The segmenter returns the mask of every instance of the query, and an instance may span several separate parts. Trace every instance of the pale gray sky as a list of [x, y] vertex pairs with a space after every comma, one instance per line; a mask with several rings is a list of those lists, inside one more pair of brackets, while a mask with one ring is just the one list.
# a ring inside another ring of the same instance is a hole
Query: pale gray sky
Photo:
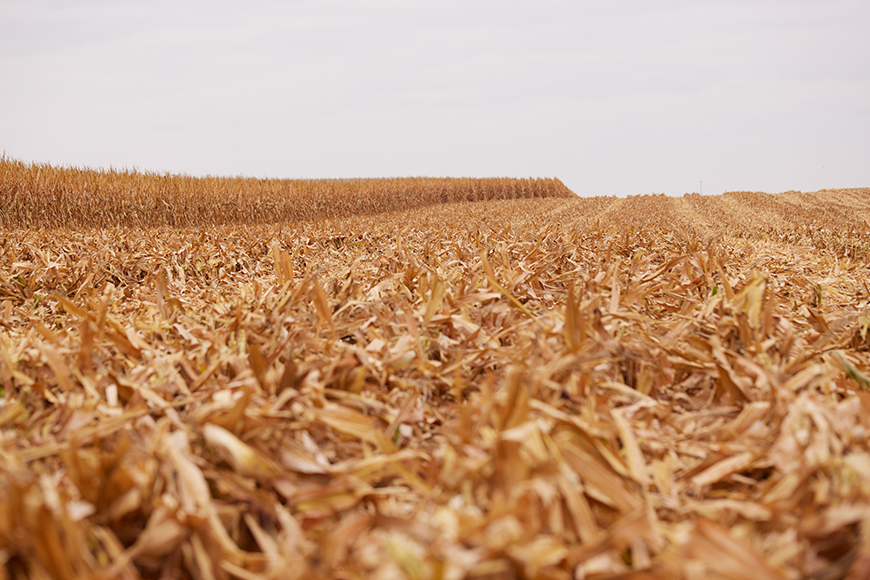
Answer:
[[130, 168], [173, 173], [283, 177], [428, 176], [557, 176], [579, 195], [680, 194], [698, 190], [703, 179], [705, 193], [739, 190], [785, 191], [870, 185], [870, 4], [867, 0], [605, 1], [412, 1], [164, 2], [0, 0], [0, 150], [17, 159], [76, 166]]

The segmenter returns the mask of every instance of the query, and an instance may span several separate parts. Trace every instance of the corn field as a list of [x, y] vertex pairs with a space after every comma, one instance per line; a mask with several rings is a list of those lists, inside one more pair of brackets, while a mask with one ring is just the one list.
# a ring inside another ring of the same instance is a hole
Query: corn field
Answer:
[[423, 178], [300, 180], [194, 177], [123, 171], [100, 171], [72, 168], [57, 168], [44, 164], [28, 164], [3, 157], [0, 162], [0, 228], [145, 226], [163, 226], [176, 227], [257, 224], [345, 217], [411, 209], [437, 203], [544, 197], [573, 197], [572, 193], [557, 179], [471, 179]]
[[[415, 579], [514, 578], [591, 579], [861, 579], [870, 577], [870, 230], [870, 189], [711, 196], [575, 198], [557, 180], [392, 180], [309, 182], [201, 179], [61, 170], [6, 162], [3, 176], [0, 281], [0, 578], [175, 578], [184, 579], [341, 578]], [[263, 210], [264, 198], [284, 209]], [[173, 211], [153, 204], [165, 197]]]

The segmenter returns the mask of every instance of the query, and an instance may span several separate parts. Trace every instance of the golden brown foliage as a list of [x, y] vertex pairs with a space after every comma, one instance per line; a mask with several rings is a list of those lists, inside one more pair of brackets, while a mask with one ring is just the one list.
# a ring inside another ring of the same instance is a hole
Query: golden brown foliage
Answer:
[[545, 199], [443, 204], [390, 214], [269, 226], [0, 232], [0, 560], [8, 577], [205, 578], [763, 578], [862, 578], [870, 565], [870, 357], [870, 269], [859, 224], [870, 205], [865, 192], [843, 226], [826, 234], [805, 229], [808, 217], [793, 219], [777, 203], [800, 203], [819, 225], [836, 213], [831, 200], [743, 194], [709, 198]]
[[31, 164], [0, 157], [0, 228], [27, 228], [139, 226], [149, 227], [168, 226], [175, 227], [279, 223], [289, 221], [324, 219], [411, 209], [437, 203], [548, 197], [574, 197], [558, 179], [456, 178], [329, 179], [309, 180], [197, 177], [112, 170], [101, 171], [73, 168], [59, 168], [44, 164]]

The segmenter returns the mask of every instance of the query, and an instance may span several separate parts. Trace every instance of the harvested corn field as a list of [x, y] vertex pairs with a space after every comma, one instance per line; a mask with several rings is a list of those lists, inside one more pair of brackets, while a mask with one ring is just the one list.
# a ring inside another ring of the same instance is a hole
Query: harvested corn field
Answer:
[[257, 578], [860, 579], [870, 575], [870, 287], [869, 189], [812, 194], [729, 194], [714, 197], [546, 198], [427, 204], [400, 212], [356, 215], [347, 219], [178, 227], [12, 228], [0, 231], [0, 569], [4, 578]]

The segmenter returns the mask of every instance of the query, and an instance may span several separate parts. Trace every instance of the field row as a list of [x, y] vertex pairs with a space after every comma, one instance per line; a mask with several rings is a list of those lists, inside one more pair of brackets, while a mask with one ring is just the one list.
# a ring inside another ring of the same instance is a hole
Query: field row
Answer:
[[169, 226], [174, 227], [257, 224], [336, 218], [412, 209], [438, 203], [490, 200], [573, 196], [558, 179], [534, 179], [410, 178], [305, 180], [195, 177], [123, 171], [97, 171], [18, 162], [0, 157], [0, 228], [106, 227], [117, 226], [148, 227]]

